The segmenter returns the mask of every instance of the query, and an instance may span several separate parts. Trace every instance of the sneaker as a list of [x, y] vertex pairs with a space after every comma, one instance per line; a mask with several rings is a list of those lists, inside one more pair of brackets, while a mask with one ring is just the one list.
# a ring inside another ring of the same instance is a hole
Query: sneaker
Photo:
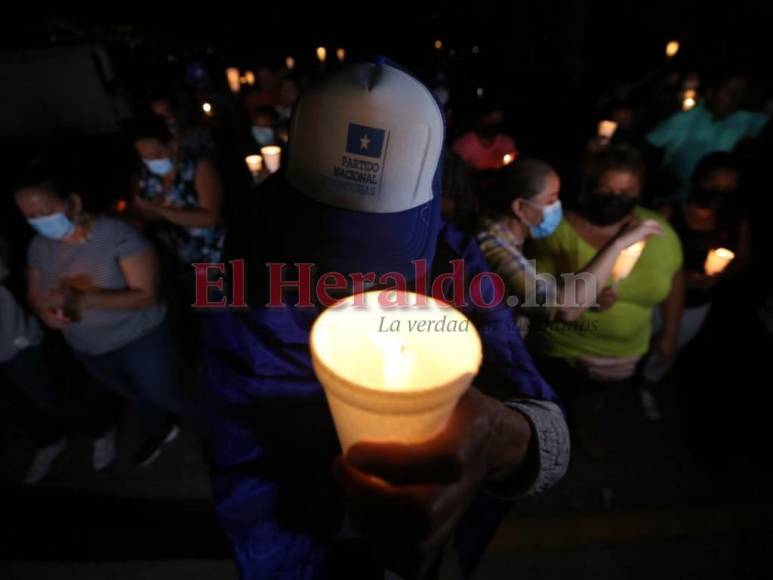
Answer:
[[68, 446], [68, 441], [65, 437], [57, 442], [37, 450], [32, 462], [28, 469], [24, 479], [24, 483], [29, 485], [37, 483], [46, 477], [50, 471], [54, 461]]
[[105, 468], [113, 462], [115, 458], [116, 428], [111, 428], [100, 437], [94, 440], [93, 445], [92, 466], [95, 471], [99, 471]]
[[643, 413], [646, 419], [650, 421], [657, 422], [662, 420], [662, 414], [659, 408], [659, 406], [655, 397], [649, 388], [643, 387], [639, 389], [639, 391], [641, 404]]
[[135, 458], [135, 462], [137, 466], [142, 467], [148, 466], [160, 456], [163, 446], [171, 442], [176, 439], [179, 433], [179, 427], [175, 423], [166, 434], [159, 437], [154, 437], [146, 441], [140, 448]]

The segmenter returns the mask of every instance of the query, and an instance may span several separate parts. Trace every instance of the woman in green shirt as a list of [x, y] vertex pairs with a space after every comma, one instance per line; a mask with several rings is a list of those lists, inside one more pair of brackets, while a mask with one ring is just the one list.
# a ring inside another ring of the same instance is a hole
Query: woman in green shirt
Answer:
[[583, 187], [578, 209], [568, 213], [551, 237], [535, 241], [534, 247], [537, 269], [555, 276], [577, 271], [633, 221], [655, 219], [664, 233], [648, 238], [638, 260], [628, 276], [616, 283], [610, 279], [599, 297], [599, 307], [587, 310], [571, 324], [547, 321], [530, 331], [531, 346], [541, 360], [541, 370], [566, 401], [573, 415], [576, 433], [589, 450], [602, 453], [601, 445], [591, 433], [598, 426], [605, 392], [610, 387], [632, 378], [639, 360], [649, 350], [652, 310], [659, 307], [664, 326], [653, 348], [653, 355], [664, 361], [674, 356], [683, 302], [683, 284], [681, 276], [682, 252], [678, 237], [661, 214], [637, 206], [645, 168], [637, 151], [626, 147], [611, 147], [590, 159], [586, 166]]

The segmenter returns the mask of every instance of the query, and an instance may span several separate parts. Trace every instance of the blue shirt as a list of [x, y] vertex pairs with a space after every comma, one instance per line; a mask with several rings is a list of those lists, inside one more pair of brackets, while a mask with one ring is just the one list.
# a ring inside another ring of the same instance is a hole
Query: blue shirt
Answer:
[[698, 162], [709, 153], [720, 151], [732, 151], [739, 142], [746, 138], [755, 137], [770, 119], [764, 114], [741, 110], [718, 120], [702, 103], [691, 110], [676, 113], [663, 121], [647, 134], [646, 139], [653, 145], [664, 150], [663, 164], [678, 181], [680, 197], [686, 195], [686, 189], [694, 169]]
[[[310, 327], [319, 313], [316, 308], [267, 308], [255, 305], [248, 311], [221, 311], [209, 313], [204, 321], [205, 353], [203, 379], [214, 443], [213, 490], [217, 513], [230, 539], [244, 579], [306, 579], [325, 578], [329, 551], [344, 520], [343, 499], [331, 476], [331, 463], [340, 450], [322, 390], [312, 370], [308, 342]], [[461, 308], [480, 332], [485, 358], [474, 384], [483, 391], [501, 399], [527, 397], [558, 402], [557, 397], [537, 371], [521, 339], [510, 310], [504, 305], [491, 309]], [[474, 239], [447, 225], [442, 228], [431, 273], [433, 277], [451, 270], [450, 259], [464, 259], [466, 282], [489, 268]], [[476, 501], [472, 520], [480, 519], [480, 534], [491, 534], [496, 504]], [[490, 284], [483, 287], [483, 298], [490, 301], [494, 288]], [[486, 543], [472, 537], [468, 543], [479, 549]], [[465, 517], [465, 535], [475, 529]]]

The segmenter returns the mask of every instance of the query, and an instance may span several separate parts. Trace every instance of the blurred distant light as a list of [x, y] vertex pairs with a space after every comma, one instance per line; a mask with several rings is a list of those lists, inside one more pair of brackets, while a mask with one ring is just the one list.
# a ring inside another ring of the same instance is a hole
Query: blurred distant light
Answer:
[[122, 213], [124, 212], [128, 209], [128, 205], [125, 199], [119, 199], [116, 203], [115, 207], [115, 211], [118, 213]]
[[288, 70], [293, 70], [295, 66], [295, 59], [291, 56], [287, 56], [285, 60], [285, 65]]
[[346, 52], [344, 48], [338, 48], [336, 52], [337, 59], [341, 62], [345, 61], [346, 56]]
[[440, 50], [442, 49], [443, 45], [442, 41], [440, 39], [436, 39], [438, 40], [435, 40], [434, 45], [435, 49]]
[[673, 58], [678, 52], [680, 48], [680, 44], [677, 40], [673, 40], [667, 43], [665, 51], [668, 58]]
[[249, 70], [247, 72], [246, 70], [244, 77], [248, 85], [254, 85], [256, 78], [255, 80], [255, 75], [253, 71]]
[[324, 64], [326, 60], [327, 54], [326, 48], [321, 46], [316, 49], [316, 54], [319, 61]]
[[482, 87], [478, 87], [476, 91], [476, 95], [479, 97], [483, 97], [484, 93], [484, 89]]
[[513, 154], [508, 153], [503, 156], [503, 160], [502, 161], [504, 166], [508, 165], [513, 162], [515, 157]]
[[208, 102], [206, 102], [202, 104], [202, 109], [206, 116], [208, 116], [208, 117], [213, 115], [213, 109], [212, 105]]
[[616, 130], [618, 126], [618, 123], [612, 120], [605, 119], [600, 121], [597, 128], [597, 135], [605, 139], [610, 139], [613, 137]]
[[686, 89], [683, 95], [684, 99], [691, 99], [695, 100], [697, 96], [697, 94], [696, 90], [692, 89]]
[[479, 46], [475, 45], [472, 48], [472, 53], [475, 54], [479, 54], [480, 50]]
[[683, 99], [682, 106], [682, 110], [684, 111], [688, 111], [692, 109], [696, 106], [696, 99], [692, 97], [687, 97]]
[[230, 67], [226, 69], [226, 74], [229, 87], [231, 91], [235, 93], [239, 92], [240, 88], [240, 76], [239, 69], [235, 67]]

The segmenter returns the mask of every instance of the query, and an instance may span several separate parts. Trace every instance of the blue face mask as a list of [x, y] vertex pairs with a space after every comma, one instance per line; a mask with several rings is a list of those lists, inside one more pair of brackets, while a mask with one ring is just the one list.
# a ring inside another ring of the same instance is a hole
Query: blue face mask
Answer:
[[[554, 232], [563, 218], [561, 200], [557, 200], [550, 205], [542, 207], [543, 213], [541, 221], [535, 225], [529, 225], [530, 234], [532, 238], [537, 239], [548, 237]], [[527, 202], [536, 205], [532, 202]]]
[[69, 237], [75, 228], [75, 225], [64, 213], [61, 212], [42, 217], [29, 219], [28, 222], [38, 233], [50, 239], [61, 241]]
[[269, 145], [273, 143], [275, 139], [275, 130], [271, 127], [253, 126], [251, 129], [252, 135], [256, 142], [261, 145]]
[[167, 175], [169, 173], [175, 168], [170, 158], [157, 159], [143, 160], [149, 171], [159, 176]]

